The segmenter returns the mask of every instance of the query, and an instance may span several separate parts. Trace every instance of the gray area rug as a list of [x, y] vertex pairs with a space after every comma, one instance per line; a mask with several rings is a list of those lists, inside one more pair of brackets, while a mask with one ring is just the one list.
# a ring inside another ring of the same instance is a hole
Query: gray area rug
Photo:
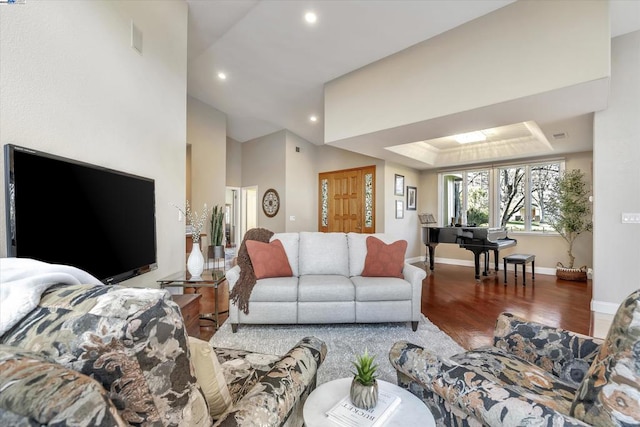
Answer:
[[427, 319], [423, 315], [417, 331], [413, 332], [409, 323], [353, 324], [309, 325], [240, 325], [237, 333], [233, 334], [229, 322], [224, 323], [209, 341], [213, 347], [239, 349], [268, 354], [283, 355], [301, 339], [307, 336], [314, 336], [321, 339], [327, 344], [328, 350], [327, 356], [318, 373], [318, 384], [339, 378], [352, 376], [351, 372], [352, 368], [351, 361], [367, 347], [369, 354], [375, 354], [379, 369], [379, 378], [395, 384], [397, 382], [395, 370], [391, 365], [388, 358], [389, 350], [395, 342], [405, 340], [423, 347], [438, 355], [448, 357], [465, 350]]

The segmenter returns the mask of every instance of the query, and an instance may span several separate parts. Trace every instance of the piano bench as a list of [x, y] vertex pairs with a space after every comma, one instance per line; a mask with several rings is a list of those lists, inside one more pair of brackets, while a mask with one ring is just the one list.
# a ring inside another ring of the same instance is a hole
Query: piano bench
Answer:
[[507, 281], [507, 264], [515, 264], [515, 277], [517, 281], [517, 265], [522, 265], [523, 285], [524, 287], [526, 284], [526, 280], [525, 267], [527, 263], [531, 262], [532, 266], [532, 280], [535, 280], [535, 255], [527, 254], [514, 254], [503, 257], [504, 265], [504, 283], [506, 287]]

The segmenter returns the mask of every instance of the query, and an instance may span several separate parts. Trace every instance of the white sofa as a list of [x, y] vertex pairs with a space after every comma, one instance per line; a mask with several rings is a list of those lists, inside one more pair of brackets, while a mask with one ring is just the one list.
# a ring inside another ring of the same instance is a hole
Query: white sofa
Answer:
[[[258, 280], [249, 298], [249, 314], [245, 314], [232, 302], [229, 307], [229, 320], [235, 333], [239, 324], [294, 324], [412, 322], [412, 329], [416, 331], [421, 313], [422, 280], [426, 277], [426, 271], [405, 262], [403, 272], [404, 279], [392, 277], [361, 277], [367, 253], [366, 238], [372, 234], [344, 233], [301, 232], [297, 233], [275, 233], [271, 240], [279, 239], [282, 243], [293, 273], [292, 277], [267, 278]], [[239, 279], [240, 266], [235, 266], [226, 273], [230, 292]], [[388, 244], [398, 240], [382, 234], [373, 235]]]

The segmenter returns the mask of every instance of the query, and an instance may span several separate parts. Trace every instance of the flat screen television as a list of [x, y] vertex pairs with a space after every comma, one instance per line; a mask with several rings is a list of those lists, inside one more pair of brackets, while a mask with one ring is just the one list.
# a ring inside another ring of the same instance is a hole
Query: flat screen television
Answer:
[[154, 180], [117, 171], [10, 144], [5, 146], [5, 183], [7, 230], [7, 254], [11, 257], [31, 258], [51, 263], [71, 265], [86, 271], [105, 283], [116, 283], [157, 268], [155, 209], [155, 185]]

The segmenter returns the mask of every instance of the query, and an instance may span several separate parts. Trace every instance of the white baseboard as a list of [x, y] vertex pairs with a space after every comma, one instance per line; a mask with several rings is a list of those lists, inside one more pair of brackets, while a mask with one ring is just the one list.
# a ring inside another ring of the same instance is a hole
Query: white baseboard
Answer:
[[593, 300], [591, 302], [591, 310], [598, 313], [607, 314], [612, 315], [616, 313], [619, 307], [619, 304], [601, 301]]
[[[473, 260], [452, 259], [435, 257], [435, 262], [444, 264], [455, 265], [470, 267], [476, 266]], [[535, 271], [536, 274], [549, 275], [556, 275], [556, 269], [554, 266], [553, 268], [541, 267], [536, 266]], [[498, 265], [500, 271], [504, 270], [504, 264], [500, 261]], [[491, 262], [490, 268], [495, 265]], [[529, 268], [527, 268], [527, 272], [531, 271], [529, 266]], [[424, 256], [420, 258], [424, 260]]]

